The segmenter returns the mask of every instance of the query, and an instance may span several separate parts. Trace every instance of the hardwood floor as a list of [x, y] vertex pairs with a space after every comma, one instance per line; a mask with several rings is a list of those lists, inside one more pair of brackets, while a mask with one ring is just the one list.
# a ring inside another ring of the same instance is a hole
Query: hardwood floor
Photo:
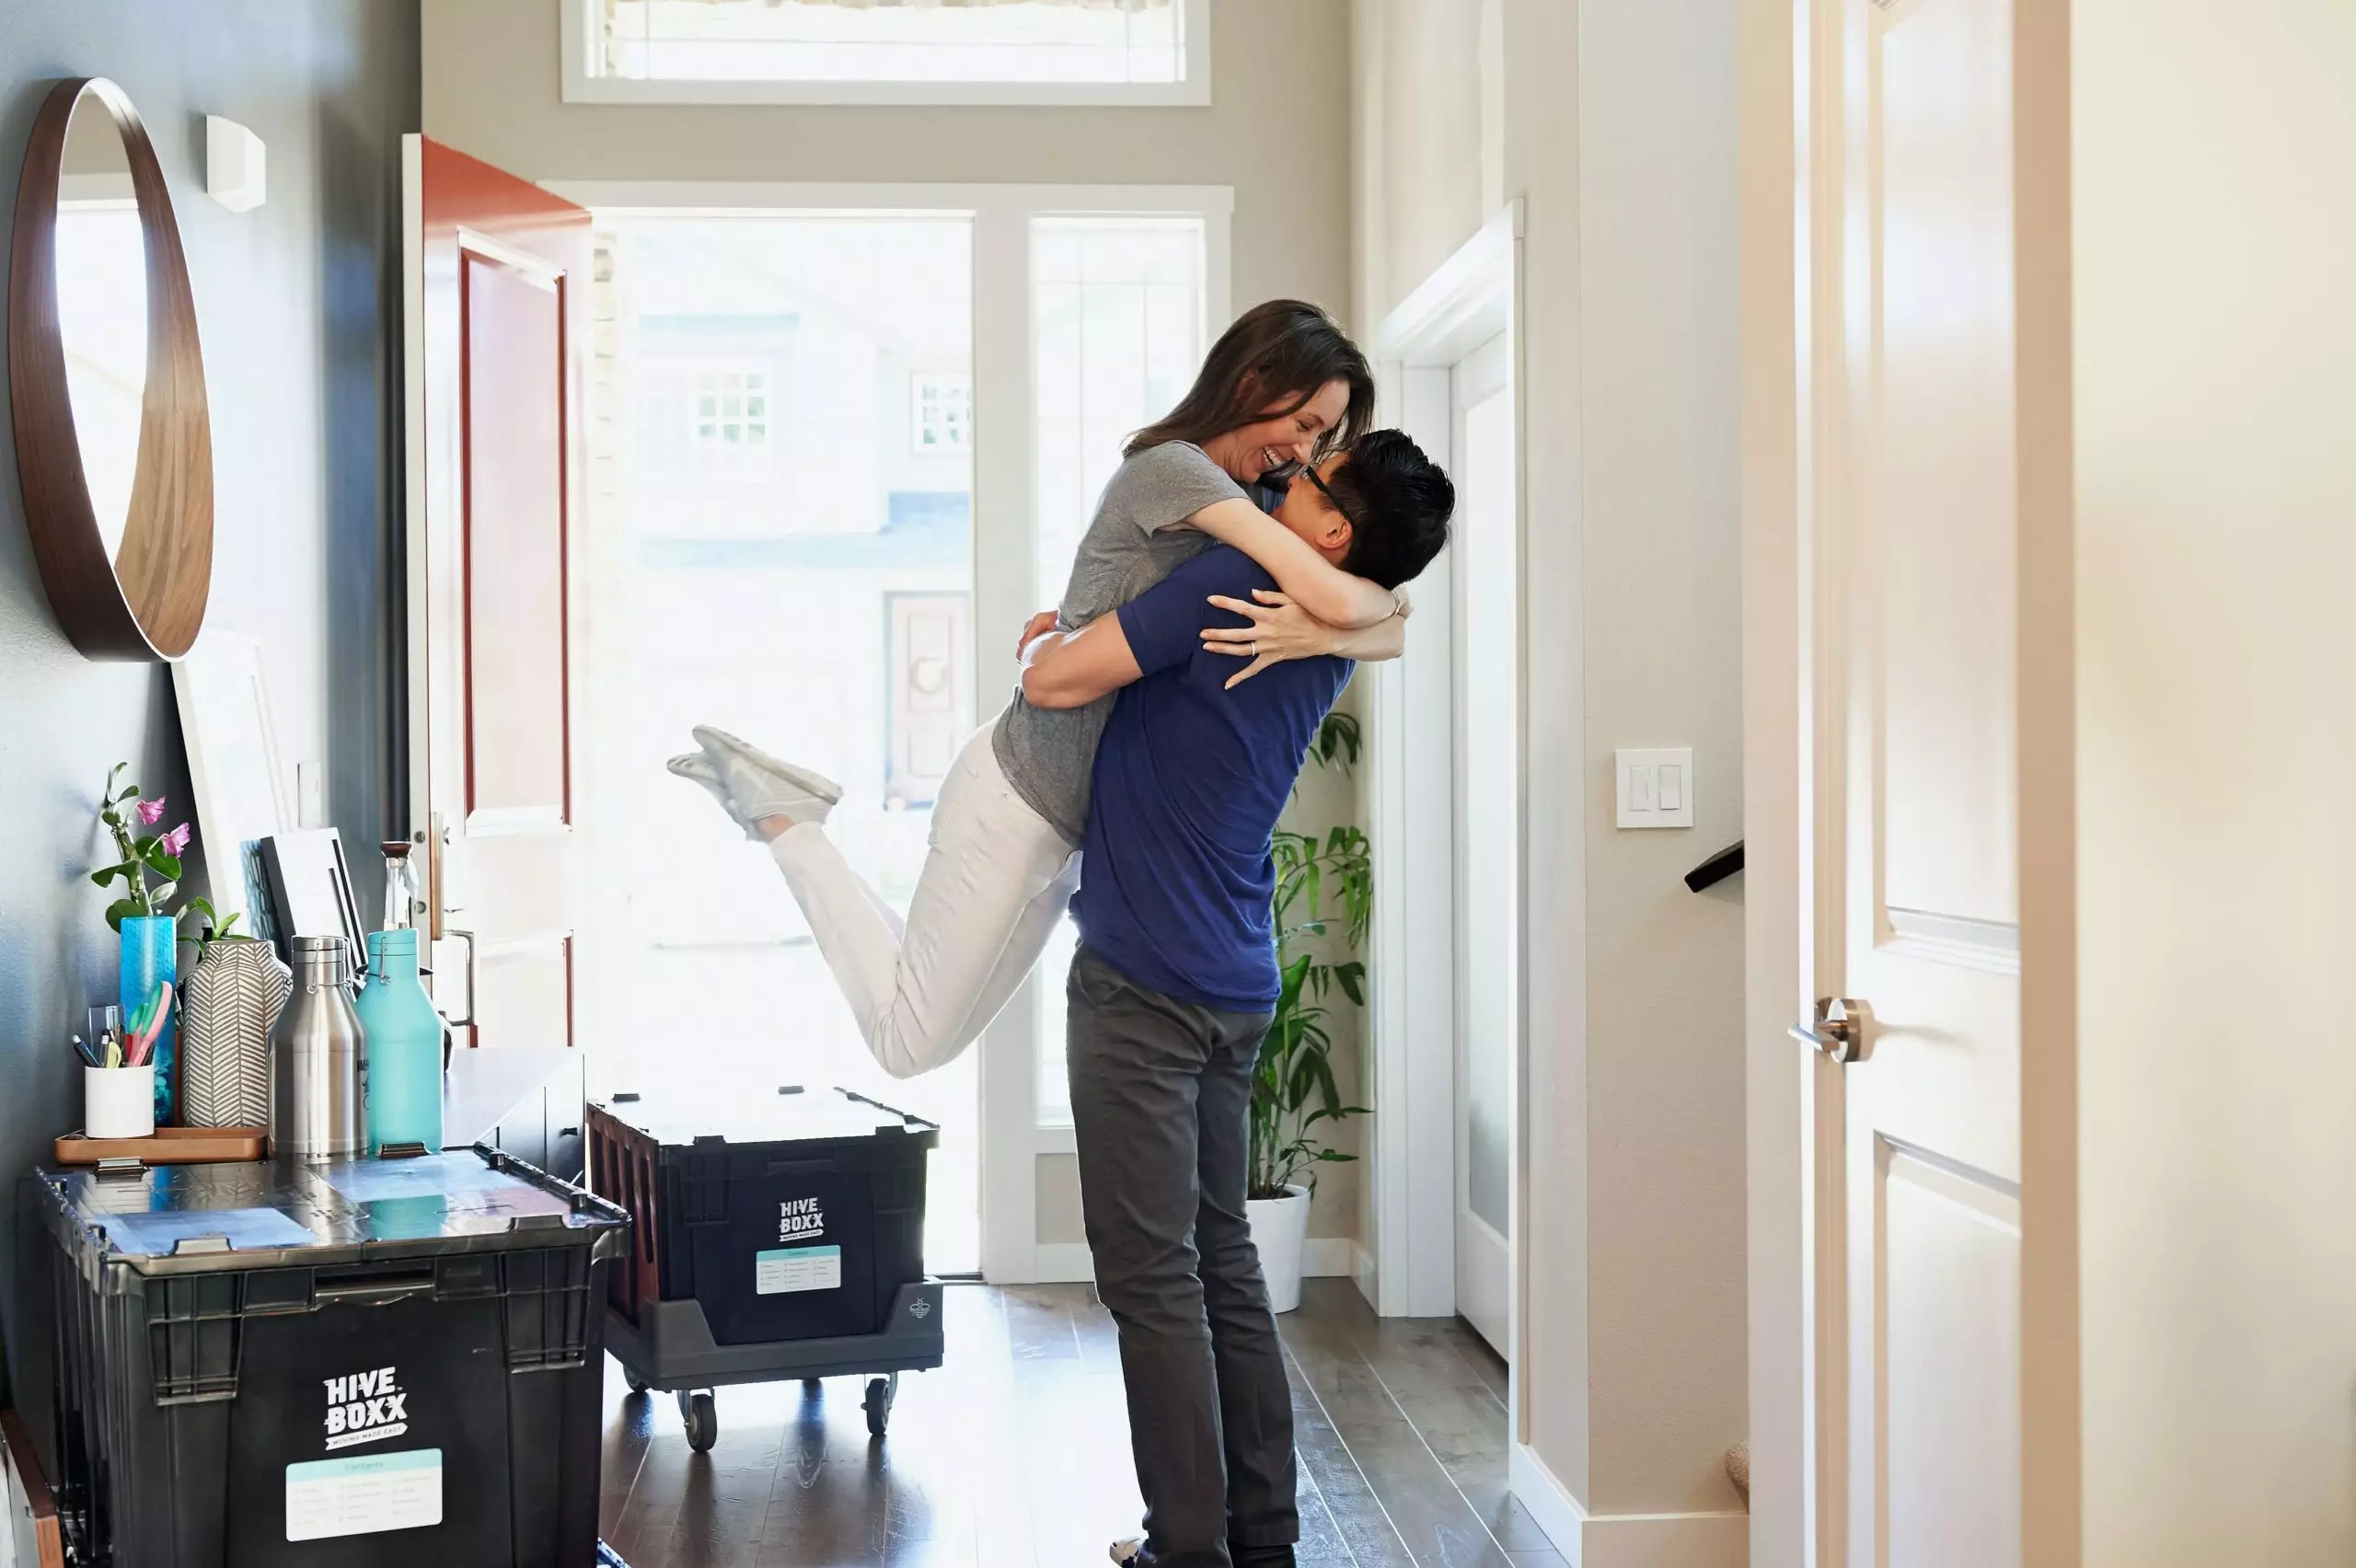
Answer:
[[[798, 1382], [719, 1390], [720, 1441], [708, 1456], [692, 1455], [669, 1396], [632, 1396], [610, 1362], [601, 1532], [629, 1568], [1068, 1568], [1103, 1562], [1110, 1540], [1135, 1530], [1141, 1507], [1131, 1470], [1113, 1323], [1085, 1286], [958, 1287], [946, 1292], [948, 1361], [940, 1371], [904, 1377], [887, 1439], [869, 1442], [856, 1380], [836, 1379], [813, 1391]], [[1563, 1568], [1531, 1518], [1507, 1496], [1504, 1366], [1456, 1320], [1377, 1320], [1346, 1280], [1311, 1280], [1300, 1310], [1279, 1320], [1290, 1355], [1300, 1470], [1301, 1563], [1340, 1568]]]

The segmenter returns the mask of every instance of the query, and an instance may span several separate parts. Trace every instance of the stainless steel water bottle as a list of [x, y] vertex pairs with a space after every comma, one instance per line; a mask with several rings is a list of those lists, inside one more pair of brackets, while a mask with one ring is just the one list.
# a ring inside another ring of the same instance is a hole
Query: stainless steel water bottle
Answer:
[[294, 974], [290, 996], [271, 1035], [270, 1152], [304, 1159], [354, 1154], [364, 1148], [365, 1035], [352, 1000], [348, 947], [341, 936], [297, 936], [289, 940]]

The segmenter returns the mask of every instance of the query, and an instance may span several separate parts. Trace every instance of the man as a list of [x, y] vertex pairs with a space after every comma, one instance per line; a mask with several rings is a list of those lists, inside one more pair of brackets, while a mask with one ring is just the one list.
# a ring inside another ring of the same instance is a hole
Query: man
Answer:
[[[1072, 905], [1083, 942], [1068, 980], [1068, 1059], [1084, 1217], [1100, 1296], [1116, 1321], [1147, 1536], [1114, 1547], [1114, 1560], [1159, 1568], [1253, 1568], [1290, 1564], [1299, 1531], [1290, 1401], [1276, 1327], [1245, 1217], [1248, 1110], [1253, 1065], [1279, 989], [1273, 930], [1271, 836], [1317, 728], [1351, 675], [1349, 661], [1322, 655], [1271, 664], [1229, 689], [1237, 664], [1204, 641], [1207, 599], [1251, 600], [1274, 581], [1242, 552], [1220, 546], [1179, 567], [1156, 587], [1074, 634], [1047, 633], [1025, 649], [1024, 696], [1035, 705], [1075, 706], [1121, 691], [1096, 757], [1080, 890]], [[1454, 498], [1450, 481], [1402, 432], [1378, 431], [1292, 480], [1274, 515], [1343, 569], [1391, 588], [1417, 574], [1444, 544]]]

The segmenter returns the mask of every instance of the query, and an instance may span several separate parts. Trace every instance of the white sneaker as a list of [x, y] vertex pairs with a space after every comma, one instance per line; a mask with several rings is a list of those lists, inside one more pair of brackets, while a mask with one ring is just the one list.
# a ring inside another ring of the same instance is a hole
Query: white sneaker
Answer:
[[743, 829], [749, 840], [759, 841], [763, 836], [751, 822], [739, 815], [719, 766], [707, 753], [700, 750], [671, 757], [665, 766], [670, 773], [702, 786]]
[[766, 791], [787, 797], [797, 796], [816, 801], [826, 809], [841, 800], [842, 787], [822, 774], [780, 760], [726, 732], [709, 725], [698, 725], [691, 732], [698, 743], [727, 771], [733, 785], [740, 775], [729, 771], [731, 764], [741, 764], [751, 775], [764, 779]]
[[796, 824], [822, 824], [840, 796], [840, 788], [817, 774], [780, 763], [724, 732], [700, 726], [695, 732], [704, 749], [670, 759], [668, 771], [703, 786], [744, 829], [748, 838], [759, 841], [770, 836], [758, 828], [763, 820], [783, 817]]

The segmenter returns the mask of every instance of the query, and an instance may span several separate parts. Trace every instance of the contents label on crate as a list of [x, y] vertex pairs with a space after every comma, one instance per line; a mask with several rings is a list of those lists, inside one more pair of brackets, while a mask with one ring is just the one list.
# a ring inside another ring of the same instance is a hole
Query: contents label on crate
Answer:
[[286, 1467], [286, 1539], [290, 1541], [313, 1540], [437, 1525], [443, 1521], [443, 1453], [438, 1447], [291, 1464]]
[[842, 1284], [841, 1247], [832, 1245], [764, 1251], [756, 1254], [756, 1294], [764, 1295], [837, 1289]]

